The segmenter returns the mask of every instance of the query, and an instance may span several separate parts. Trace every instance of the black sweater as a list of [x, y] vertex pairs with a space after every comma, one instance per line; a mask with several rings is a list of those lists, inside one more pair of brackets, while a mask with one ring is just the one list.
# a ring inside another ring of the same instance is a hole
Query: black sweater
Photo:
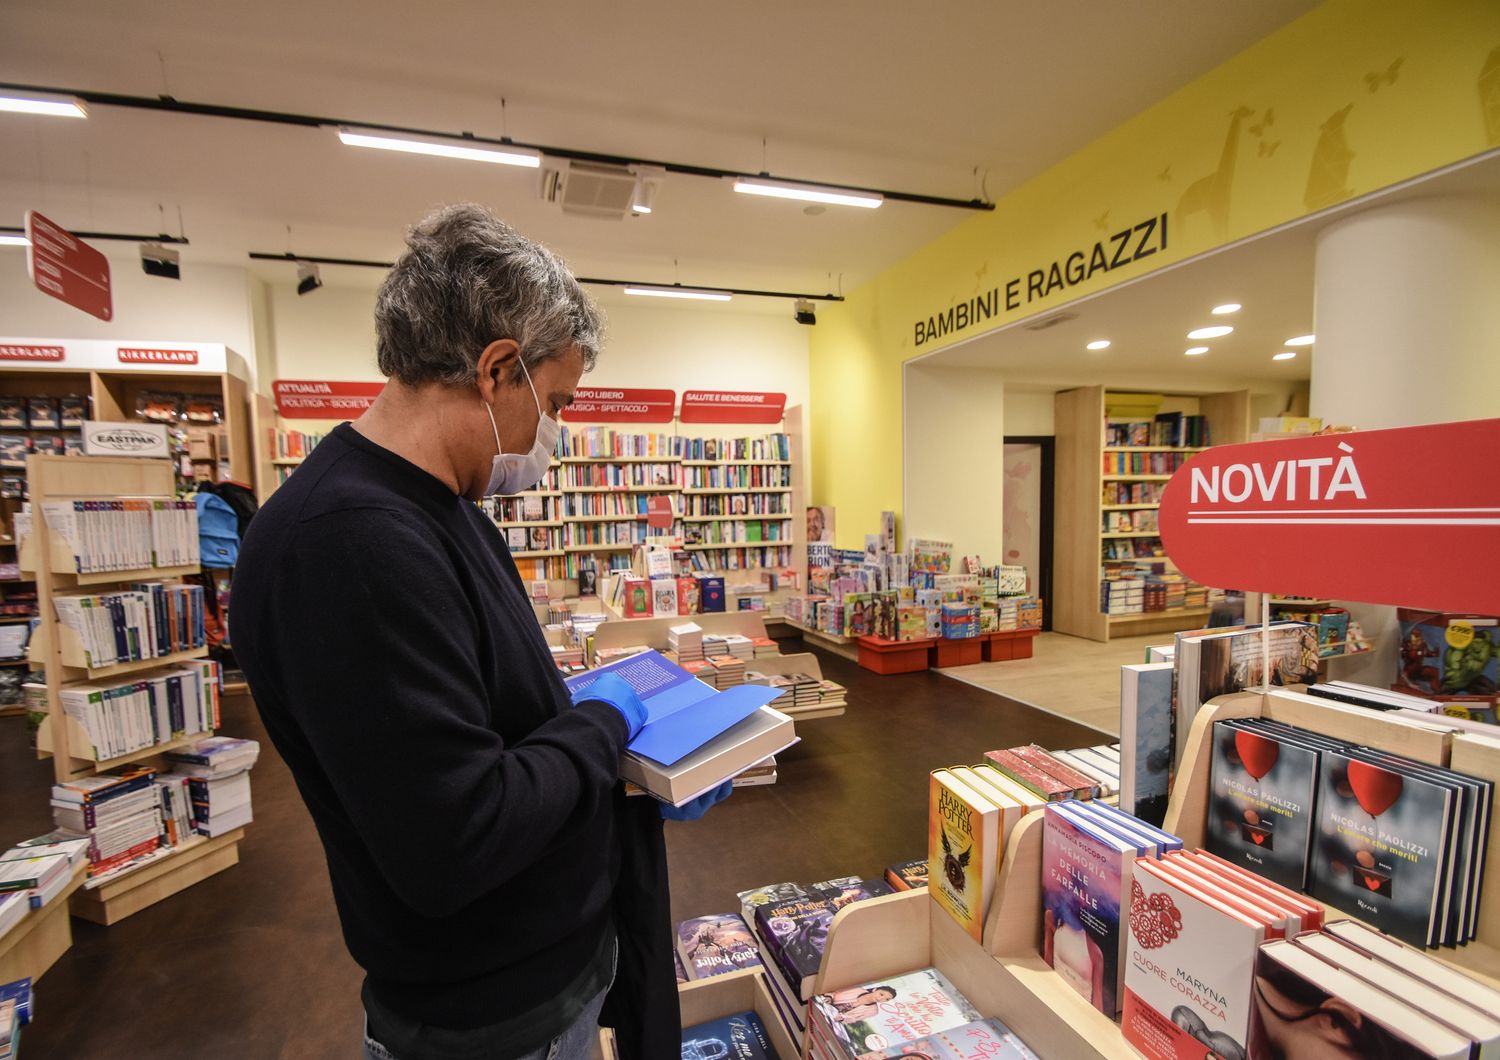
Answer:
[[614, 708], [594, 703], [572, 708], [507, 549], [494, 526], [472, 505], [425, 472], [345, 426], [337, 427], [256, 515], [243, 543], [232, 591], [233, 643], [270, 736], [289, 766], [321, 837], [346, 942], [380, 1004], [413, 1020], [458, 1030], [490, 1025], [548, 1003], [605, 951], [620, 864], [618, 760], [628, 730]]

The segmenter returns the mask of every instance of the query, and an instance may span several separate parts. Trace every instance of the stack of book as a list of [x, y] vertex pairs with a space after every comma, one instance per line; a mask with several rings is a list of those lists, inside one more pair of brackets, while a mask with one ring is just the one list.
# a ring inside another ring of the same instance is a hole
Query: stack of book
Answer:
[[1100, 795], [1099, 783], [1093, 776], [1083, 772], [1035, 744], [1029, 744], [985, 753], [986, 763], [1002, 773], [1012, 781], [1046, 801], [1073, 799], [1090, 799]]
[[207, 779], [222, 779], [248, 770], [257, 763], [260, 748], [257, 740], [226, 737], [211, 737], [197, 742], [185, 748], [167, 753], [166, 757], [173, 765], [173, 773]]
[[677, 924], [675, 949], [687, 981], [697, 981], [746, 968], [761, 968], [760, 952], [753, 934], [738, 912], [692, 918]]
[[776, 783], [778, 779], [777, 761], [774, 754], [733, 776], [733, 787], [769, 786]]
[[731, 634], [702, 634], [704, 656], [711, 658], [726, 655], [745, 661], [755, 658], [755, 646], [751, 639], [743, 635], [730, 633]]
[[753, 924], [770, 991], [777, 1007], [777, 1015], [790, 1037], [801, 1046], [807, 1041], [806, 1003], [811, 999], [813, 984], [819, 969], [829, 924], [838, 910], [851, 903], [893, 892], [883, 880], [866, 880], [856, 877], [844, 877], [806, 886], [788, 882], [758, 888], [738, 894], [745, 922]]
[[773, 675], [765, 680], [771, 687], [783, 690], [782, 694], [771, 705], [782, 711], [793, 708], [805, 708], [819, 705], [821, 701], [821, 680], [804, 673]]
[[708, 660], [714, 679], [711, 683], [720, 690], [728, 689], [745, 683], [746, 664], [743, 659], [730, 655], [719, 655]]
[[780, 655], [780, 648], [776, 641], [768, 637], [763, 636], [751, 638], [752, 651], [751, 658], [756, 659], [767, 657], [774, 657]]
[[595, 669], [623, 659], [652, 650], [645, 644], [609, 648], [604, 646], [595, 650], [593, 665]]
[[1215, 723], [1210, 778], [1210, 820], [1217, 824], [1207, 834], [1205, 847], [1224, 859], [1286, 887], [1299, 889], [1413, 946], [1461, 946], [1477, 937], [1494, 783], [1396, 755], [1348, 744], [1310, 731], [1257, 717]]
[[71, 858], [66, 854], [37, 854], [25, 848], [13, 848], [0, 857], [0, 893], [14, 892], [24, 894], [31, 908], [40, 908], [66, 888], [72, 879], [74, 868]]
[[1088, 747], [1049, 752], [1051, 757], [1096, 781], [1098, 797], [1111, 798], [1118, 795], [1120, 783], [1120, 757], [1118, 745], [1097, 745]]
[[201, 834], [212, 838], [243, 827], [253, 821], [249, 772], [243, 771], [230, 776], [216, 779], [192, 776], [188, 780], [195, 830]]
[[[212, 731], [218, 721], [219, 695], [219, 664], [209, 660], [197, 660], [180, 666], [139, 675], [130, 680], [64, 685], [59, 696], [67, 716], [78, 720], [89, 738], [95, 761], [115, 758], [189, 734]], [[45, 696], [45, 684], [34, 683], [27, 688], [28, 694]]]
[[583, 648], [575, 643], [568, 645], [552, 645], [550, 649], [554, 662], [560, 672], [566, 675], [580, 672], [585, 669]]
[[54, 822], [60, 827], [89, 838], [90, 843], [88, 853], [90, 878], [97, 878], [154, 852], [162, 845], [161, 797], [153, 781], [155, 774], [149, 767], [129, 766], [103, 774], [54, 785], [51, 800]]
[[958, 1060], [981, 1057], [1009, 1060], [1035, 1060], [1035, 1054], [999, 1019], [983, 1019], [977, 1009], [936, 969], [928, 968], [878, 980], [814, 997], [809, 1008], [809, 1056], [816, 1060], [878, 1060], [901, 1057]]
[[679, 665], [704, 659], [705, 655], [704, 644], [704, 635], [702, 629], [697, 623], [691, 622], [669, 627], [667, 635], [668, 647], [670, 651], [675, 653]]
[[12, 891], [0, 892], [0, 938], [2, 938], [24, 918], [30, 909], [29, 894], [25, 891], [18, 890]]
[[894, 864], [886, 867], [884, 871], [884, 878], [894, 891], [899, 891], [928, 888], [930, 861], [926, 857]]
[[142, 583], [127, 591], [96, 594], [66, 594], [53, 597], [59, 621], [79, 637], [83, 658], [70, 664], [95, 668], [128, 661], [139, 661], [205, 646], [203, 587], [195, 585], [166, 585], [159, 583]]

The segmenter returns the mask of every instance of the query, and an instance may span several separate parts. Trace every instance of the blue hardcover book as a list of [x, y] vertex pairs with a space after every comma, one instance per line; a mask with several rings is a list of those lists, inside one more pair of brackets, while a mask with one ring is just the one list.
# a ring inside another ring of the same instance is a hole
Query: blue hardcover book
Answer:
[[592, 685], [604, 674], [612, 672], [624, 680], [638, 693], [647, 710], [647, 722], [626, 750], [668, 767], [776, 699], [785, 690], [757, 685], [741, 685], [720, 692], [653, 651], [621, 659], [594, 670], [567, 678], [565, 682], [575, 696]]
[[0, 985], [0, 1004], [9, 1001], [15, 1001], [18, 1020], [21, 1025], [27, 1025], [31, 1022], [34, 997], [32, 978], [28, 977]]
[[758, 1017], [752, 1011], [710, 1021], [683, 1029], [681, 1041], [681, 1060], [779, 1060], [770, 1043], [764, 1027]]
[[1118, 808], [1098, 800], [1091, 800], [1090, 805], [1099, 812], [1114, 818], [1151, 838], [1153, 842], [1159, 845], [1162, 854], [1175, 850], [1184, 849], [1184, 843], [1182, 838], [1131, 815]]
[[1133, 844], [1141, 851], [1141, 855], [1159, 859], [1164, 852], [1163, 845], [1158, 836], [1143, 828], [1136, 827], [1120, 817], [1106, 813], [1096, 812], [1099, 805], [1096, 800], [1066, 800], [1077, 818]]
[[699, 577], [700, 591], [700, 605], [702, 613], [721, 612], [726, 611], [725, 582], [722, 576]]

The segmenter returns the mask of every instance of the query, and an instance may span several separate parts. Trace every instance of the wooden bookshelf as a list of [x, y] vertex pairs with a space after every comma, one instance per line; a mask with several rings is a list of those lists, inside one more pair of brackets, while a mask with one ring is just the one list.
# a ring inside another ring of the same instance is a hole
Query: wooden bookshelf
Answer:
[[[1186, 608], [1112, 616], [1101, 611], [1100, 600], [1105, 541], [1159, 539], [1159, 531], [1106, 531], [1106, 513], [1148, 511], [1158, 508], [1158, 503], [1103, 504], [1105, 483], [1166, 483], [1171, 474], [1104, 473], [1104, 454], [1154, 454], [1190, 456], [1204, 450], [1199, 446], [1105, 446], [1104, 441], [1110, 395], [1126, 392], [1093, 385], [1060, 392], [1055, 396], [1056, 474], [1055, 484], [1053, 630], [1104, 642], [1115, 636], [1165, 632], [1194, 628], [1209, 614], [1206, 608]], [[1198, 395], [1160, 394], [1162, 408], [1206, 417], [1210, 440], [1214, 445], [1242, 443], [1250, 438], [1250, 396], [1248, 390]], [[1174, 569], [1170, 556], [1130, 557]]]
[[[1047, 965], [1040, 955], [1043, 811], [1035, 811], [1018, 823], [1007, 843], [982, 943], [975, 941], [922, 889], [854, 903], [833, 919], [814, 991], [824, 993], [930, 966], [936, 967], [987, 1017], [1001, 1018], [1037, 1055], [1098, 1060], [1137, 1060], [1139, 1054], [1125, 1041], [1119, 1023], [1098, 1011]], [[1196, 716], [1163, 827], [1193, 848], [1202, 845], [1207, 824], [1213, 722], [1229, 718], [1263, 716], [1328, 734], [1334, 738], [1385, 749], [1500, 783], [1500, 741], [1453, 733], [1436, 716], [1432, 725], [1403, 723], [1376, 712], [1279, 690], [1270, 694], [1240, 693], [1211, 701]], [[1426, 954], [1500, 989], [1500, 896], [1486, 886], [1479, 916], [1479, 938], [1463, 947], [1426, 950]], [[1486, 866], [1500, 856], [1500, 831], [1491, 830]], [[1354, 919], [1342, 910], [1328, 909], [1329, 919]]]
[[[44, 504], [54, 501], [115, 499], [120, 496], [174, 498], [176, 473], [170, 460], [117, 457], [31, 456], [28, 461], [28, 486], [33, 506], [32, 530], [22, 550], [37, 566], [38, 611], [42, 619], [30, 647], [32, 664], [44, 669], [46, 711], [38, 732], [38, 756], [52, 758], [55, 780], [61, 783], [124, 764], [139, 763], [160, 767], [163, 755], [209, 734], [184, 735], [116, 758], [97, 761], [83, 726], [64, 712], [60, 699], [65, 682], [101, 679], [144, 671], [206, 656], [206, 649], [194, 649], [149, 659], [93, 668], [70, 665], [84, 659], [77, 633], [57, 620], [56, 595], [79, 588], [79, 576], [66, 572], [73, 562], [71, 550], [56, 541], [42, 513]], [[237, 844], [243, 829], [213, 840], [187, 839], [169, 853], [142, 863], [140, 871], [124, 874], [95, 889], [76, 892], [69, 903], [74, 915], [109, 924], [238, 862]], [[184, 567], [120, 572], [89, 578], [92, 585], [173, 578], [187, 572]]]
[[78, 866], [68, 886], [40, 909], [29, 910], [15, 926], [0, 937], [0, 983], [29, 977], [36, 982], [72, 945], [72, 933], [69, 907], [71, 898], [85, 882], [87, 866]]

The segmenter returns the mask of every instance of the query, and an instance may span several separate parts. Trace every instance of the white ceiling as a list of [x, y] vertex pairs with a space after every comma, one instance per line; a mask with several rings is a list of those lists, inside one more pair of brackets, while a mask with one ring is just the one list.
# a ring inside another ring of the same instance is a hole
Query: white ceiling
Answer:
[[[548, 3], [260, 0], [250, 5], [177, 0], [6, 0], [0, 7], [0, 80], [182, 99], [517, 138], [523, 141], [963, 198], [981, 192], [996, 198], [1314, 6], [1313, 0], [1204, 5], [1198, 0], [900, 3], [889, 0], [723, 4], [669, 0]], [[567, 216], [537, 200], [534, 172], [345, 148], [332, 132], [95, 107], [86, 123], [0, 114], [0, 218], [15, 225], [33, 207], [78, 230], [158, 231], [157, 203], [166, 203], [170, 229], [180, 204], [193, 245], [183, 259], [242, 264], [247, 250], [288, 250], [318, 255], [388, 259], [400, 251], [400, 229], [439, 202], [476, 199], [562, 252], [581, 274], [785, 290], [849, 289], [966, 218], [964, 211], [896, 203], [871, 211], [832, 208], [810, 217], [796, 204], [735, 196], [717, 180], [670, 175], [651, 217], [604, 223]], [[379, 274], [327, 269], [328, 283], [374, 283]]]

